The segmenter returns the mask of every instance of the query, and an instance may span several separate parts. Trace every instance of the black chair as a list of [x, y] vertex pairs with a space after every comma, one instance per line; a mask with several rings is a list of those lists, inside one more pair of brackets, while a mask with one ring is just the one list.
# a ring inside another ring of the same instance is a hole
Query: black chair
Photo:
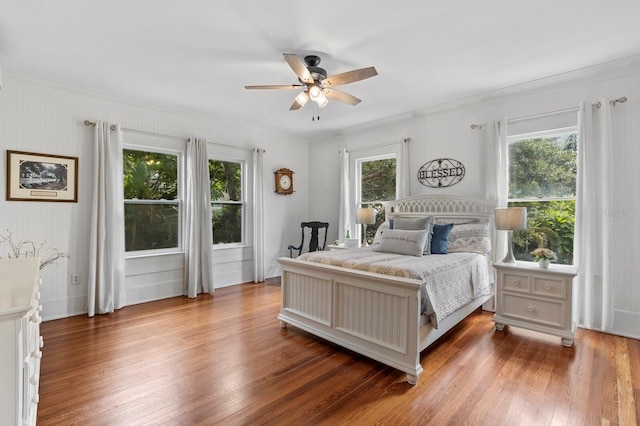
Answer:
[[[309, 252], [316, 251], [321, 251], [325, 249], [328, 229], [330, 223], [315, 221], [310, 222], [302, 222], [301, 225], [302, 237], [301, 242], [299, 246], [289, 245], [288, 249], [290, 253], [290, 257], [293, 257], [293, 250], [298, 250], [298, 256], [301, 254], [303, 249], [305, 236], [305, 228], [310, 228], [311, 234], [309, 245]], [[324, 228], [324, 240], [321, 246], [319, 244], [319, 230]]]

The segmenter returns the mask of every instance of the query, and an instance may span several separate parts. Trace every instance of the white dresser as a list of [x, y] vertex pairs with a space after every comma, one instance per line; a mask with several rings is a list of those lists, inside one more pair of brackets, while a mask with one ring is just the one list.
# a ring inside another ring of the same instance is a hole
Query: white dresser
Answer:
[[35, 425], [37, 413], [39, 377], [43, 341], [40, 335], [41, 311], [39, 287], [39, 258], [0, 259], [0, 425], [15, 426]]
[[497, 271], [496, 302], [496, 312], [493, 319], [497, 331], [502, 331], [505, 324], [559, 336], [563, 346], [571, 347], [575, 336], [576, 325], [573, 316], [573, 279], [577, 274], [577, 268], [569, 266], [552, 264], [549, 269], [542, 269], [533, 263], [519, 263], [515, 264], [497, 263], [493, 265]]

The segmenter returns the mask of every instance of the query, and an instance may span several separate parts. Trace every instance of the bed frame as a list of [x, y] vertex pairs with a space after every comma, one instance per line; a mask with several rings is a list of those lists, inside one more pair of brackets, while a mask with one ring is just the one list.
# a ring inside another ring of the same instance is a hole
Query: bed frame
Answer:
[[[281, 309], [278, 317], [282, 328], [289, 324], [348, 349], [405, 372], [409, 384], [415, 385], [423, 369], [420, 363], [420, 353], [471, 313], [490, 299], [492, 295], [476, 299], [440, 321], [436, 330], [420, 313], [420, 289], [422, 282], [418, 280], [389, 276], [282, 257], [278, 259], [282, 267]], [[395, 216], [415, 216], [434, 215], [439, 222], [489, 222], [494, 236], [492, 216], [495, 202], [474, 198], [455, 196], [417, 196], [385, 203], [386, 219]]]

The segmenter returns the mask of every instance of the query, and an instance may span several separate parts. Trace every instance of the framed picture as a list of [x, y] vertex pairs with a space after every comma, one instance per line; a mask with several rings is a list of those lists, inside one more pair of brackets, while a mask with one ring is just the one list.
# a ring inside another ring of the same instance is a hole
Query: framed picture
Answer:
[[7, 178], [6, 199], [12, 201], [42, 201], [77, 202], [78, 158], [74, 157], [63, 156], [7, 150]]

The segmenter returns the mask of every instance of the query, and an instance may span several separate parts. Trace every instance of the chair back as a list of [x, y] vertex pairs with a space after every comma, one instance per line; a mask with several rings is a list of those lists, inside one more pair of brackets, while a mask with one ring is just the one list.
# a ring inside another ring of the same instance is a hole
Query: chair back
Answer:
[[[289, 245], [288, 249], [290, 253], [290, 257], [293, 257], [293, 251], [298, 250], [298, 256], [301, 254], [304, 246], [305, 234], [305, 228], [310, 228], [310, 238], [308, 250], [309, 252], [316, 251], [321, 251], [325, 249], [329, 223], [316, 221], [301, 222], [301, 241], [299, 246]], [[319, 244], [319, 231], [324, 228], [324, 235], [322, 245]]]

